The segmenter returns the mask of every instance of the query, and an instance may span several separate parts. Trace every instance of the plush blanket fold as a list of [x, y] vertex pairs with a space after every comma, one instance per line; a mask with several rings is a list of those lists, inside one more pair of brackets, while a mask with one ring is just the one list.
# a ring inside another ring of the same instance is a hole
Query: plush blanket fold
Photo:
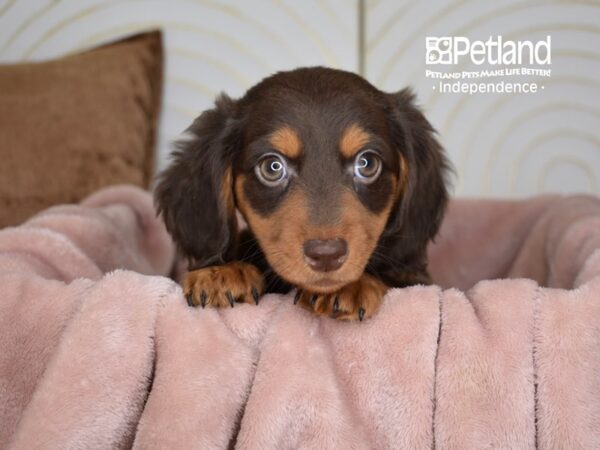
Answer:
[[584, 196], [563, 197], [549, 196], [523, 201], [453, 200], [437, 242], [430, 247], [431, 270], [438, 285], [390, 290], [378, 315], [363, 323], [343, 323], [313, 315], [293, 305], [288, 296], [266, 295], [257, 306], [242, 304], [226, 310], [188, 308], [176, 283], [166, 277], [175, 264], [175, 250], [160, 221], [156, 218], [149, 194], [131, 187], [113, 187], [89, 197], [81, 205], [51, 208], [18, 227], [0, 230], [0, 449], [108, 448], [294, 448], [587, 449], [600, 447], [600, 200]]

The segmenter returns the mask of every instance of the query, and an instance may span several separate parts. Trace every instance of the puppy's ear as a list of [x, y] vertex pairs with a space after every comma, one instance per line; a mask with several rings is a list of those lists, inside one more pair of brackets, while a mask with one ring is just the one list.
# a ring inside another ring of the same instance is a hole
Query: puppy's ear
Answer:
[[419, 265], [425, 266], [425, 253], [427, 244], [437, 233], [448, 201], [447, 180], [449, 165], [442, 148], [435, 137], [435, 131], [423, 114], [415, 105], [413, 93], [407, 88], [397, 93], [388, 96], [390, 102], [389, 113], [391, 120], [392, 140], [402, 159], [400, 179], [403, 183], [399, 198], [390, 218], [385, 234], [400, 244], [395, 253], [401, 252], [407, 260], [420, 260]]
[[172, 156], [171, 165], [160, 174], [155, 191], [155, 200], [158, 211], [162, 215], [167, 228], [182, 253], [189, 259], [190, 267], [195, 268], [224, 263], [234, 258], [237, 229], [233, 191], [232, 165], [234, 153], [241, 148], [241, 119], [236, 118], [236, 102], [223, 94], [215, 101], [215, 107], [202, 113], [187, 130], [190, 138], [178, 142]]

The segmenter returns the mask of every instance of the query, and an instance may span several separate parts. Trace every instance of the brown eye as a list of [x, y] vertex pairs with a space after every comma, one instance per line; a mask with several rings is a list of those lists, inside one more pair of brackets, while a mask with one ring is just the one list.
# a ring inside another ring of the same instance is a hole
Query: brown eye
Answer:
[[255, 167], [255, 173], [260, 181], [267, 186], [272, 187], [283, 184], [287, 180], [288, 174], [287, 166], [284, 160], [280, 157], [276, 155], [268, 155], [259, 162]]
[[381, 172], [382, 166], [381, 160], [372, 150], [365, 150], [357, 155], [354, 162], [354, 172], [355, 178], [359, 181], [367, 184], [375, 181]]

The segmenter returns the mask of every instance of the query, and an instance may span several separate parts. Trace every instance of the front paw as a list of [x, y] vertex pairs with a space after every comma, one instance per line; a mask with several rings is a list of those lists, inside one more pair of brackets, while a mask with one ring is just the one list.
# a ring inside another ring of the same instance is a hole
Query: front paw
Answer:
[[204, 306], [208, 305], [218, 307], [233, 307], [237, 301], [258, 304], [260, 297], [264, 291], [264, 284], [262, 275], [258, 269], [253, 265], [241, 262], [234, 262], [225, 265], [208, 267], [186, 273], [181, 283], [189, 306]]
[[324, 294], [298, 289], [293, 302], [302, 306], [320, 315], [326, 315], [339, 320], [359, 320], [361, 321], [370, 317], [377, 311], [388, 288], [384, 283], [368, 274], [363, 274], [360, 279], [343, 287], [336, 292]]

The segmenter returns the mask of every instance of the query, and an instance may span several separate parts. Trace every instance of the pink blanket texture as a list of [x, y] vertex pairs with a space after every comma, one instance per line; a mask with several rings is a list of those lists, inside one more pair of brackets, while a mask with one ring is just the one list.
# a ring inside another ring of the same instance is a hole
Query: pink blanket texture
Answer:
[[167, 277], [175, 264], [175, 250], [160, 221], [156, 218], [149, 193], [123, 186], [102, 190], [78, 205], [51, 208], [18, 227], [0, 230], [0, 448], [21, 449], [197, 449], [220, 448], [267, 449], [305, 448], [476, 449], [600, 449], [600, 200], [584, 196], [550, 196], [522, 201], [453, 200], [436, 245], [430, 247], [431, 270], [438, 285], [390, 290], [379, 313], [365, 323], [348, 323], [317, 317], [294, 305], [290, 296], [266, 295], [257, 306], [242, 304], [224, 310], [188, 308], [178, 285]]

